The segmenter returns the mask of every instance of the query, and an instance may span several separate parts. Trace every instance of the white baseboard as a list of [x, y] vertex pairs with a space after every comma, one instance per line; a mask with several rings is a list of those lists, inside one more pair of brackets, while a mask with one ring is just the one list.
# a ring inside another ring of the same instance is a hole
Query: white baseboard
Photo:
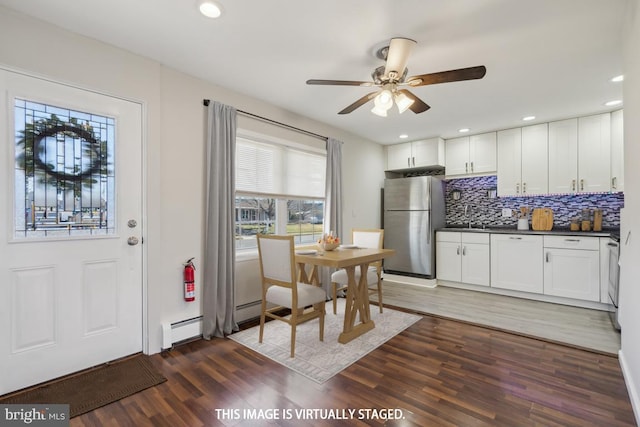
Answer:
[[640, 425], [640, 396], [639, 391], [635, 383], [631, 374], [622, 349], [621, 349], [618, 354], [619, 361], [625, 382], [628, 392], [630, 400], [634, 413], [635, 419], [637, 424]]
[[435, 279], [424, 279], [415, 277], [383, 273], [382, 278], [389, 281], [405, 284], [419, 286], [429, 288], [434, 288], [438, 285]]

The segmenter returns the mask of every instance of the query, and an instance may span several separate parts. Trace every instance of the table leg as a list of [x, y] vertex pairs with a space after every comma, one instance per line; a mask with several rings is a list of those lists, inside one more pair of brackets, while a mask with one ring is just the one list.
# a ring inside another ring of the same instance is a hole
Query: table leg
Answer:
[[312, 265], [311, 272], [307, 275], [305, 262], [297, 263], [298, 267], [298, 282], [316, 285], [317, 286], [321, 286], [319, 279], [318, 267], [316, 265]]
[[[345, 309], [345, 313], [343, 330], [338, 339], [339, 342], [344, 344], [352, 340], [374, 328], [375, 324], [370, 318], [367, 277], [368, 264], [360, 264], [360, 279], [357, 284], [355, 280], [355, 270], [356, 266], [351, 266], [344, 268], [347, 274], [348, 280]], [[356, 325], [356, 317], [359, 316], [360, 322]]]

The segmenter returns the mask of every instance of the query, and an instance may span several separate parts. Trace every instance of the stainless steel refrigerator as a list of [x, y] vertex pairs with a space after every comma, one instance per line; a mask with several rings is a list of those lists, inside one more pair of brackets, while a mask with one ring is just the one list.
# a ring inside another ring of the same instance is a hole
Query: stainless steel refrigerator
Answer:
[[384, 227], [384, 247], [396, 250], [395, 256], [385, 259], [383, 266], [386, 273], [426, 278], [435, 278], [435, 230], [445, 226], [444, 181], [434, 176], [420, 176], [404, 178], [386, 179], [384, 185], [383, 207], [384, 211], [383, 223]]

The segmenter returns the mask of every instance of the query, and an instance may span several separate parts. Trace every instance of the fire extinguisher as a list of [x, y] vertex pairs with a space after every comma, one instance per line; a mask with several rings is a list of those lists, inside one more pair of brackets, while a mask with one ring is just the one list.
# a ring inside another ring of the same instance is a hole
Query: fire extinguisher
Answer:
[[184, 301], [191, 302], [195, 300], [195, 284], [194, 277], [195, 267], [192, 261], [195, 258], [190, 258], [184, 265]]

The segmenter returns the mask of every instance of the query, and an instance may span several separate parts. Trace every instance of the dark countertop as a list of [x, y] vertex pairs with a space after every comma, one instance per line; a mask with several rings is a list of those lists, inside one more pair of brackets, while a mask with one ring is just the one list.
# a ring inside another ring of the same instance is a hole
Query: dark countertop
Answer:
[[459, 225], [447, 225], [446, 227], [435, 230], [438, 231], [465, 232], [474, 232], [500, 234], [516, 234], [539, 235], [565, 235], [591, 237], [619, 237], [619, 228], [606, 228], [601, 231], [597, 232], [592, 231], [588, 232], [576, 231], [572, 231], [567, 227], [554, 227], [551, 231], [521, 230], [517, 230], [515, 225], [511, 226], [486, 226], [472, 225], [471, 229], [467, 226]]

